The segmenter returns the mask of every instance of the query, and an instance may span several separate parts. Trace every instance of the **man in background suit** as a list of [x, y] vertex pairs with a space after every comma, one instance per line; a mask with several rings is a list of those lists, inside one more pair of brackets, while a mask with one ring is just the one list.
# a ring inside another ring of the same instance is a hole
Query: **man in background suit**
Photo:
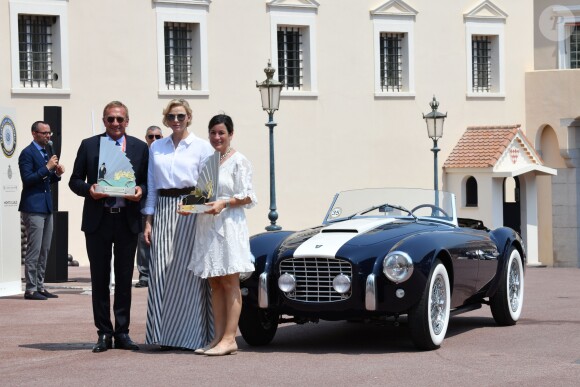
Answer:
[[25, 258], [25, 274], [26, 286], [24, 298], [30, 300], [45, 300], [49, 298], [58, 298], [58, 296], [47, 291], [44, 286], [44, 281], [47, 259], [50, 248], [53, 229], [53, 208], [50, 185], [61, 180], [61, 176], [65, 170], [64, 166], [59, 164], [57, 156], [52, 154], [52, 148], [49, 144], [51, 133], [50, 127], [46, 122], [37, 121], [32, 124], [31, 130], [34, 141], [21, 152], [18, 160], [21, 178], [23, 185], [19, 207], [25, 225], [27, 237], [27, 248]]
[[[148, 287], [149, 281], [149, 264], [151, 257], [150, 246], [146, 243], [143, 232], [141, 232], [138, 237], [137, 260], [137, 266], [139, 273], [139, 280], [135, 285], [136, 288]], [[163, 138], [162, 130], [157, 126], [149, 126], [146, 131], [145, 140], [149, 148], [153, 142], [159, 139]], [[145, 216], [143, 216], [143, 225], [145, 222]]]
[[[87, 252], [90, 264], [92, 291], [92, 303], [94, 320], [98, 335], [98, 341], [93, 347], [93, 352], [104, 352], [113, 347], [113, 337], [115, 348], [131, 350], [140, 349], [129, 336], [132, 279], [138, 234], [142, 229], [140, 207], [140, 201], [145, 198], [147, 183], [148, 147], [143, 141], [125, 134], [129, 119], [128, 108], [120, 101], [112, 101], [103, 109], [103, 122], [107, 132], [83, 140], [78, 151], [69, 183], [71, 190], [78, 195], [84, 197], [84, 201], [81, 230], [85, 233]], [[96, 192], [99, 163], [100, 142], [103, 137], [115, 142], [126, 155], [130, 161], [134, 170], [136, 186], [135, 194], [115, 199], [107, 194]], [[110, 284], [112, 249], [114, 253], [114, 264], [115, 286], [113, 310], [115, 318], [115, 326], [111, 323], [110, 308]]]

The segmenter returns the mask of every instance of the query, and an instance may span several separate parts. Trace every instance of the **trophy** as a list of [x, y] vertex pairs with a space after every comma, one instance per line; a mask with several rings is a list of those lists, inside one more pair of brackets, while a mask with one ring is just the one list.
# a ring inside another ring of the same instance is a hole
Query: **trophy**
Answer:
[[205, 205], [205, 203], [215, 201], [217, 196], [218, 183], [219, 179], [219, 175], [220, 153], [216, 151], [213, 155], [208, 158], [198, 178], [197, 187], [189, 194], [183, 196], [179, 205], [179, 212], [196, 213], [203, 213], [212, 207]]
[[134, 172], [132, 164], [123, 151], [121, 146], [117, 146], [114, 142], [103, 136], [100, 141], [100, 147], [98, 167], [98, 173], [97, 186], [95, 191], [99, 193], [105, 193], [113, 197], [121, 197], [127, 195], [134, 195], [136, 185]]

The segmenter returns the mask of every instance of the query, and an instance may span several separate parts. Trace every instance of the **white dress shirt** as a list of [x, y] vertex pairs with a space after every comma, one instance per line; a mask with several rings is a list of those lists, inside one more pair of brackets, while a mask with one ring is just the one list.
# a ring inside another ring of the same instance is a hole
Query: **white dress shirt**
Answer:
[[208, 141], [201, 139], [190, 132], [186, 138], [181, 140], [176, 148], [174, 147], [172, 135], [158, 140], [152, 143], [150, 148], [148, 170], [148, 189], [147, 198], [142, 213], [146, 215], [154, 215], [159, 189], [164, 189], [194, 187], [197, 185], [197, 180], [206, 159], [214, 153], [214, 150]]

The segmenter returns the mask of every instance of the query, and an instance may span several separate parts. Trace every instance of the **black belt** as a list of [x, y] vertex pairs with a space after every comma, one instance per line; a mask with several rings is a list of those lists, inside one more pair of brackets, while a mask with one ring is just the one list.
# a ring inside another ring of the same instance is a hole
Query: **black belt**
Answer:
[[124, 207], [103, 207], [106, 214], [118, 214], [122, 213], [125, 209]]
[[177, 197], [190, 194], [191, 192], [195, 190], [195, 187], [188, 187], [184, 188], [179, 188], [163, 189], [159, 189], [158, 191], [158, 195], [162, 197]]

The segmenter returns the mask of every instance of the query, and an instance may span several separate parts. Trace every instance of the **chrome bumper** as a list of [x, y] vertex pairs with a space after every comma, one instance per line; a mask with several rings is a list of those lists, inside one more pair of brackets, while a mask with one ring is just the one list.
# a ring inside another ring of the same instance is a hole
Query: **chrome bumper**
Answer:
[[370, 274], [367, 278], [366, 282], [365, 293], [365, 309], [369, 311], [376, 311], [376, 293], [375, 274]]

